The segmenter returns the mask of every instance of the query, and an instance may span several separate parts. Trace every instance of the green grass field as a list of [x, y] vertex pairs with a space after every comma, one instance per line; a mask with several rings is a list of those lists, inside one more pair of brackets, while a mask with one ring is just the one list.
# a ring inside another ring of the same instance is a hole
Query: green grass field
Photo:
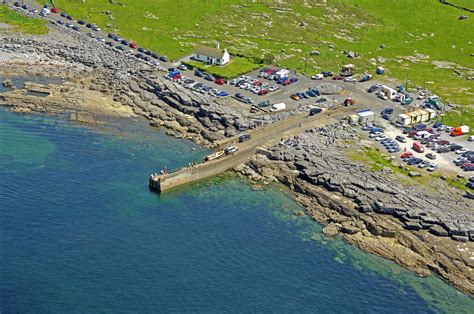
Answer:
[[[38, 35], [45, 34], [49, 31], [44, 20], [28, 18], [17, 12], [3, 5], [0, 5], [0, 23], [7, 24], [13, 28], [5, 28], [5, 30], [10, 31], [17, 31], [29, 34], [34, 34]], [[0, 32], [2, 29], [0, 27]]]
[[[75, 17], [93, 21], [105, 29], [136, 41], [141, 45], [175, 59], [193, 52], [196, 44], [212, 45], [216, 39], [232, 53], [278, 65], [294, 68], [298, 71], [312, 74], [324, 69], [336, 70], [346, 63], [355, 63], [360, 69], [373, 71], [376, 64], [383, 64], [388, 70], [387, 75], [409, 82], [409, 86], [417, 85], [428, 87], [448, 101], [465, 105], [471, 104], [474, 93], [472, 81], [468, 81], [465, 77], [474, 75], [474, 57], [469, 55], [474, 52], [474, 15], [433, 1], [421, 0], [376, 1], [370, 0], [328, 0], [326, 5], [321, 1], [288, 0], [281, 3], [270, 0], [119, 0], [113, 5], [107, 0], [56, 0], [57, 4]], [[361, 54], [361, 58], [349, 59], [341, 52], [351, 50]], [[457, 19], [463, 13], [471, 17], [463, 22]], [[320, 56], [309, 56], [311, 50], [319, 50]], [[470, 1], [458, 0], [457, 3], [464, 5]], [[386, 48], [380, 49], [382, 43]]]

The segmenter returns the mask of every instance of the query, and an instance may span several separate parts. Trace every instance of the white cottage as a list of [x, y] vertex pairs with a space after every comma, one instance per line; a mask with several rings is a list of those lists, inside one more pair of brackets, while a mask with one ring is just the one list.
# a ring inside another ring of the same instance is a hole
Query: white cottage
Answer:
[[230, 62], [230, 56], [227, 49], [221, 50], [218, 43], [215, 48], [203, 46], [197, 49], [194, 55], [194, 59], [200, 61], [213, 65], [224, 65]]

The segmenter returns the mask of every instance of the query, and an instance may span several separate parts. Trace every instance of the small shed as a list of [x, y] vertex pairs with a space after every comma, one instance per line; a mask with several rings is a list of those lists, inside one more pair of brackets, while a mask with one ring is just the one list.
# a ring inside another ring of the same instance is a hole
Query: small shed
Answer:
[[397, 119], [397, 123], [403, 126], [407, 126], [411, 124], [411, 117], [406, 114], [399, 114]]
[[369, 110], [363, 110], [365, 111], [361, 111], [357, 112], [357, 116], [359, 117], [359, 124], [367, 124], [375, 121], [375, 114], [373, 111]]

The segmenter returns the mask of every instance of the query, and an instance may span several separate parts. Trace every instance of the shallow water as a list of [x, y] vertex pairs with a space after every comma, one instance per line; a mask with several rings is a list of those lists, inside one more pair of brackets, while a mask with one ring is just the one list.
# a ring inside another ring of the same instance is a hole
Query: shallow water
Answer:
[[101, 130], [94, 130], [55, 118], [39, 115], [25, 116], [0, 110], [0, 312], [58, 312], [139, 311], [274, 312], [438, 312], [467, 312], [474, 307], [473, 300], [435, 277], [419, 278], [391, 262], [362, 252], [339, 240], [326, 240], [321, 235], [321, 226], [307, 217], [297, 217], [293, 214], [301, 209], [277, 186], [271, 186], [262, 191], [256, 191], [245, 181], [228, 175], [187, 186], [159, 195], [149, 191], [147, 185], [148, 175], [165, 167], [173, 169], [202, 158], [207, 152], [189, 141], [174, 139], [146, 126], [145, 122], [123, 121]]

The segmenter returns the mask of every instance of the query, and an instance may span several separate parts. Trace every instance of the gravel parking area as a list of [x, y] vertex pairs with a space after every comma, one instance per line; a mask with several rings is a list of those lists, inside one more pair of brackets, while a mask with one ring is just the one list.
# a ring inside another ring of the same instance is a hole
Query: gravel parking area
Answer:
[[[453, 161], [462, 155], [454, 152], [439, 153], [435, 150], [424, 145], [425, 151], [422, 153], [416, 152], [413, 148], [413, 144], [419, 141], [407, 136], [407, 134], [403, 134], [402, 129], [394, 127], [394, 126], [388, 123], [383, 123], [384, 129], [385, 127], [384, 134], [388, 137], [394, 139], [398, 136], [402, 136], [406, 139], [406, 143], [399, 143], [401, 150], [400, 152], [390, 154], [400, 161], [403, 161], [400, 157], [404, 151], [410, 151], [414, 156], [438, 165], [439, 171], [443, 170], [467, 177], [474, 175], [472, 171], [468, 172], [455, 165]], [[449, 133], [442, 131], [440, 135], [441, 139], [460, 145], [471, 151], [474, 151], [474, 142], [469, 142], [463, 138], [455, 138], [450, 136]], [[425, 155], [429, 153], [436, 155], [436, 160], [430, 160]]]

